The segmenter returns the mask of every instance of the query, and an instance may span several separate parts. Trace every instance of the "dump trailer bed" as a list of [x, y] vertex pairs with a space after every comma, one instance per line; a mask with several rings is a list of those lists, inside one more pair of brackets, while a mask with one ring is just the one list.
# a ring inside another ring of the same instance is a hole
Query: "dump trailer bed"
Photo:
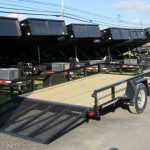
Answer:
[[[39, 100], [42, 101], [42, 100], [46, 101], [62, 103], [67, 104], [82, 106], [89, 107], [93, 107], [94, 103], [94, 99], [92, 99], [92, 96], [91, 96], [94, 90], [100, 87], [114, 83], [120, 80], [123, 80], [129, 78], [128, 76], [122, 75], [102, 74], [97, 74], [99, 75], [95, 75], [88, 77], [72, 81], [62, 84], [50, 87], [33, 92], [22, 95], [20, 96], [26, 98]], [[103, 99], [101, 102], [101, 103], [105, 103], [107, 101], [111, 99], [108, 95], [111, 95], [109, 90], [102, 92]], [[118, 93], [115, 95], [122, 96], [124, 95], [123, 88], [125, 91], [126, 85], [126, 83], [117, 87]], [[120, 89], [120, 93], [119, 91]]]

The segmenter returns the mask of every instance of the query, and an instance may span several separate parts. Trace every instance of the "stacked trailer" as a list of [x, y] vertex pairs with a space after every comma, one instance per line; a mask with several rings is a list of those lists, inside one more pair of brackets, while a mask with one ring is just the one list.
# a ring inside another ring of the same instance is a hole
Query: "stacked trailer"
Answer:
[[114, 45], [123, 41], [129, 40], [130, 38], [129, 34], [128, 29], [118, 28], [108, 28], [101, 31], [101, 33], [102, 37], [101, 35], [101, 39], [103, 43], [105, 41], [108, 42], [109, 45]]
[[[63, 47], [59, 46], [63, 43], [65, 38], [67, 34], [67, 30], [65, 24], [66, 23], [62, 20], [55, 20], [41, 19], [29, 18], [20, 22], [21, 28], [23, 34], [23, 38], [24, 46], [27, 48], [23, 50], [25, 51], [25, 53], [29, 56], [31, 56], [30, 60], [31, 59], [36, 61], [36, 63], [43, 63], [56, 61], [58, 59], [63, 59], [61, 48]], [[36, 57], [35, 55], [36, 53]]]
[[12, 62], [17, 61], [15, 60], [16, 58], [13, 53], [15, 52], [11, 49], [15, 42], [18, 41], [18, 40], [22, 34], [21, 31], [18, 19], [16, 18], [0, 17], [0, 48], [1, 46], [0, 55], [0, 67], [6, 67]]
[[21, 27], [23, 35], [27, 37], [32, 37], [30, 36], [34, 37], [39, 36], [37, 37], [49, 36], [58, 37], [62, 36], [66, 36], [67, 34], [66, 27], [65, 29], [65, 24], [63, 20], [56, 20], [40, 19], [33, 18], [29, 18], [27, 19], [26, 19], [20, 22]]
[[147, 43], [148, 41], [148, 39], [146, 37], [143, 29], [135, 29], [117, 28], [109, 28], [102, 31], [102, 39], [101, 37], [102, 42], [101, 44], [105, 47], [109, 54], [114, 56], [121, 55], [125, 52], [129, 50], [132, 50], [141, 46]]
[[134, 56], [128, 56], [127, 59], [124, 59], [124, 63], [127, 64], [145, 64], [146, 66], [146, 63], [144, 63], [144, 58], [145, 58], [144, 54], [142, 54], [141, 46], [142, 47], [143, 47], [147, 53], [147, 48], [145, 44], [149, 42], [149, 41], [148, 37], [147, 39], [145, 33], [143, 29], [129, 29], [129, 34], [130, 40], [128, 40], [113, 47], [114, 50], [117, 49], [122, 53], [126, 51], [128, 51], [128, 55], [131, 51], [133, 53], [130, 55], [134, 54]]
[[117, 45], [114, 47], [117, 47], [123, 50], [124, 50], [124, 47], [126, 47], [131, 50], [132, 50], [143, 45], [148, 42], [147, 38], [146, 37], [143, 29], [128, 29], [129, 37], [129, 39], [124, 42]]
[[[16, 41], [19, 39], [22, 34], [21, 35], [21, 31], [18, 19], [16, 18], [0, 17], [0, 88], [4, 86], [6, 85], [9, 86], [11, 93], [12, 91], [11, 82], [17, 78], [19, 78], [19, 73], [18, 69], [12, 68], [5, 68], [10, 66], [8, 65], [14, 62], [15, 60], [16, 62], [16, 56], [14, 55], [14, 51], [11, 49]], [[19, 86], [21, 84], [17, 82], [16, 84]], [[1, 88], [0, 90], [0, 94], [2, 93]]]
[[[108, 28], [106, 29], [101, 31], [101, 44], [103, 48], [104, 48], [107, 53], [107, 54], [109, 57], [114, 54], [111, 54], [115, 52], [112, 52], [112, 47], [114, 47], [114, 46], [124, 42], [125, 41], [129, 40], [130, 38], [129, 33], [127, 29], [117, 28]], [[117, 52], [113, 55], [115, 56]]]
[[67, 43], [69, 44], [65, 45], [70, 49], [68, 52], [68, 56], [71, 57], [77, 57], [80, 59], [78, 60], [83, 60], [96, 59], [100, 57], [99, 48], [98, 49], [99, 45], [98, 47], [100, 40], [100, 30], [98, 25], [94, 24], [69, 24], [68, 26], [67, 24], [68, 38]]
[[19, 22], [17, 18], [0, 17], [0, 39], [7, 38], [13, 38], [17, 37], [16, 38], [21, 36], [22, 35], [21, 32]]

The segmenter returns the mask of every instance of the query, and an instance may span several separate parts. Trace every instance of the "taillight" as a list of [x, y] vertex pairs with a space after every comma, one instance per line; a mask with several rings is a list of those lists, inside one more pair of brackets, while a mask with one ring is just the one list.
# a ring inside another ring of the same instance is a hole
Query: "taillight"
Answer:
[[4, 84], [2, 85], [6, 84], [10, 84], [11, 82], [12, 81], [0, 80], [0, 84]]
[[6, 82], [4, 80], [0, 80], [0, 84], [6, 84]]
[[68, 72], [64, 72], [64, 76], [68, 76], [70, 74]]
[[87, 115], [90, 117], [94, 117], [94, 113], [95, 115], [94, 111], [89, 111]]

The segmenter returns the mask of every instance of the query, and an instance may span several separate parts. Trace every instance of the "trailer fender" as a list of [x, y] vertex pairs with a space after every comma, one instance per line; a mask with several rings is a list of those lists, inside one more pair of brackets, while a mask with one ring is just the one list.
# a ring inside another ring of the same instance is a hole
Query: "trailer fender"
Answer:
[[146, 87], [148, 96], [149, 96], [148, 84], [147, 79], [146, 79], [142, 77], [143, 78], [139, 78], [132, 80], [128, 81], [127, 84], [126, 89], [125, 96], [128, 98], [134, 103], [136, 92], [137, 86], [141, 83], [143, 83], [145, 86]]

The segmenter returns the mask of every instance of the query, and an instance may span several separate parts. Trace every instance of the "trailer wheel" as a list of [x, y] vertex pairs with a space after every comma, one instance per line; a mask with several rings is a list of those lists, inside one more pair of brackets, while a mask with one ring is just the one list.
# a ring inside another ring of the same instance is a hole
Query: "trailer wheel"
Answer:
[[133, 113], [135, 113], [139, 114], [143, 113], [143, 112], [145, 109], [147, 102], [147, 91], [146, 86], [142, 83], [140, 83], [140, 85], [139, 83], [135, 92], [136, 93], [134, 102], [134, 106], [128, 106], [130, 107], [130, 111]]

